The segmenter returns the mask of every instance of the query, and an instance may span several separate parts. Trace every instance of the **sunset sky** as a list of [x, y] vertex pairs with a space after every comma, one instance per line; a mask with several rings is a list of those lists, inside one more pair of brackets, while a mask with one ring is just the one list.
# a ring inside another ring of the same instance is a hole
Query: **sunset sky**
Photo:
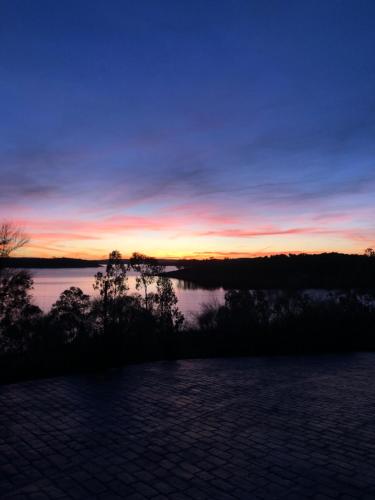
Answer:
[[136, 250], [158, 256], [238, 256], [300, 251], [310, 252], [329, 251], [361, 252], [375, 243], [375, 1], [371, 0], [274, 1], [228, 0], [117, 0], [98, 1], [4, 0], [0, 1], [0, 220], [9, 220], [24, 228], [32, 240], [22, 255], [102, 257], [115, 248], [127, 255]]

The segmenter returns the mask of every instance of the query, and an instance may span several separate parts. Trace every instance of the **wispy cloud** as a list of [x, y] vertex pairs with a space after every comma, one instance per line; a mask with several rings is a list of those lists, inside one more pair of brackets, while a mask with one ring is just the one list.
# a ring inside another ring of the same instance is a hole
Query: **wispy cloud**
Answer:
[[[174, 1], [163, 11], [151, 2], [146, 10], [134, 2], [117, 2], [114, 9], [88, 9], [79, 1], [75, 2], [73, 26], [71, 9], [59, 1], [55, 9], [39, 9], [37, 17], [27, 2], [16, 6], [10, 1], [2, 11], [2, 76], [0, 86], [4, 119], [0, 123], [0, 216], [18, 222], [30, 232], [37, 253], [44, 246], [46, 252], [97, 252], [119, 241], [152, 250], [183, 254], [212, 248], [224, 255], [233, 249], [248, 254], [274, 243], [279, 248], [323, 248], [325, 243], [348, 249], [369, 243], [374, 230], [375, 182], [375, 110], [374, 31], [368, 20], [374, 17], [371, 2], [342, 6], [338, 24], [336, 4], [302, 2], [287, 8], [275, 5], [271, 15], [264, 2], [239, 2], [235, 9], [211, 8], [203, 2], [198, 16], [190, 4], [184, 10]], [[315, 37], [315, 26], [320, 25], [319, 37]]]
[[215, 231], [198, 232], [197, 235], [202, 236], [215, 236], [235, 238], [252, 238], [262, 236], [287, 235], [296, 234], [303, 234], [315, 232], [317, 231], [316, 228], [292, 228], [288, 229], [266, 228], [249, 231], [238, 229], [227, 229]]

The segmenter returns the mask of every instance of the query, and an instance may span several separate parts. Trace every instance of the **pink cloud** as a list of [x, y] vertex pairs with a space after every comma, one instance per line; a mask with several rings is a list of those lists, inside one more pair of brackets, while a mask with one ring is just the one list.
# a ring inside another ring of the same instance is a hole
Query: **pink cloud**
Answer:
[[99, 236], [94, 236], [83, 234], [72, 233], [60, 232], [52, 232], [40, 233], [32, 231], [30, 235], [33, 239], [42, 240], [57, 240], [66, 239], [67, 241], [72, 240], [96, 240], [102, 238]]
[[214, 236], [240, 238], [250, 238], [264, 236], [291, 235], [296, 234], [335, 235], [354, 240], [361, 240], [365, 241], [375, 236], [375, 229], [368, 228], [342, 229], [329, 228], [307, 227], [282, 229], [270, 227], [268, 228], [262, 228], [249, 231], [238, 229], [231, 229], [215, 230], [195, 233], [196, 236]]
[[[18, 211], [12, 221], [30, 234], [32, 248], [51, 253], [62, 252], [69, 247], [69, 242], [82, 240], [82, 244], [71, 245], [76, 248], [82, 246], [81, 256], [85, 253], [93, 257], [93, 241], [100, 239], [106, 249], [106, 238], [114, 240], [117, 236], [129, 234], [156, 233], [161, 242], [166, 233], [168, 238], [195, 237], [218, 237], [240, 239], [263, 237], [300, 235], [308, 238], [314, 235], [340, 238], [348, 249], [361, 246], [370, 246], [375, 238], [375, 227], [371, 226], [370, 210], [360, 208], [352, 213], [340, 212], [313, 214], [300, 213], [287, 218], [281, 213], [277, 213], [270, 224], [270, 215], [254, 214], [248, 211], [235, 210], [233, 206], [228, 208], [208, 199], [199, 203], [189, 202], [160, 207], [145, 215], [126, 214], [85, 218], [80, 214], [62, 218], [43, 216], [39, 217], [25, 216], [22, 210]], [[269, 254], [269, 252], [244, 252], [239, 255], [254, 255]], [[96, 249], [98, 255], [106, 252], [102, 249]], [[355, 227], [349, 227], [348, 220], [352, 226], [357, 221]], [[236, 252], [228, 252], [229, 255], [236, 255]], [[285, 228], [287, 220], [291, 226]], [[83, 245], [86, 239], [88, 245]], [[213, 254], [219, 255], [218, 251]], [[311, 242], [308, 247], [312, 247]]]
[[300, 234], [316, 232], [316, 228], [294, 228], [288, 229], [266, 228], [263, 228], [250, 231], [239, 229], [232, 229], [216, 230], [196, 233], [196, 235], [201, 236], [220, 236], [224, 237], [247, 238], [263, 236], [279, 235]]

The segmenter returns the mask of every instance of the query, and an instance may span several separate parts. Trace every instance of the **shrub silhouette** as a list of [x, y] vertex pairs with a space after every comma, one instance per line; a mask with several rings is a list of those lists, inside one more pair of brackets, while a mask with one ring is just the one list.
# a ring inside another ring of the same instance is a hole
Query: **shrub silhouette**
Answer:
[[91, 308], [90, 297], [82, 292], [81, 288], [72, 287], [62, 292], [58, 300], [52, 306], [49, 316], [50, 320], [58, 331], [64, 336], [64, 343], [69, 343], [80, 340], [84, 336], [88, 335], [91, 325], [89, 321], [89, 315]]

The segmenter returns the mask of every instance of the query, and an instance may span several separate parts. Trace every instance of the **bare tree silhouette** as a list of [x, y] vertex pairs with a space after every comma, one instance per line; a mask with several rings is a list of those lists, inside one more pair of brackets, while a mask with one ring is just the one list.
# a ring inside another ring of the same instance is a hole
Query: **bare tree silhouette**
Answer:
[[29, 241], [28, 237], [24, 233], [22, 230], [16, 227], [11, 223], [7, 222], [3, 222], [0, 226], [0, 258], [5, 258], [9, 257], [11, 253], [26, 245]]

